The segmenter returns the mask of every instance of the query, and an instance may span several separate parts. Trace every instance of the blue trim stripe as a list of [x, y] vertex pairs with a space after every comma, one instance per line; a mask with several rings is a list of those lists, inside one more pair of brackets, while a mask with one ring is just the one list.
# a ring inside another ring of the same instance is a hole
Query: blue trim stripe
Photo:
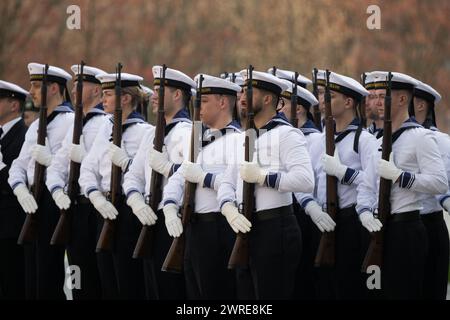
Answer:
[[360, 208], [357, 212], [359, 216], [361, 214], [366, 211], [367, 211], [371, 213], [373, 213], [373, 209], [369, 207], [364, 207]]
[[208, 188], [214, 189], [214, 183], [216, 175], [211, 173], [207, 173], [204, 180], [203, 185], [203, 187]]
[[359, 171], [351, 168], [347, 168], [347, 169], [344, 176], [341, 181], [341, 184], [346, 185], [351, 185], [359, 174]]
[[268, 173], [265, 180], [265, 185], [272, 188], [277, 189], [278, 189], [280, 181], [281, 176], [280, 173]]
[[13, 190], [21, 184], [25, 185], [25, 184], [21, 182], [18, 182], [14, 183], [11, 187], [12, 191]]
[[180, 168], [181, 164], [173, 164], [171, 169], [169, 173], [169, 176], [173, 175], [176, 171]]
[[165, 200], [163, 205], [165, 206], [169, 204], [173, 204], [178, 205], [176, 200], [172, 199], [167, 199]]
[[128, 190], [126, 194], [126, 198], [128, 199], [131, 195], [131, 194], [135, 193], [139, 193], [140, 195], [140, 191], [134, 188], [133, 188], [129, 190]]
[[440, 202], [441, 207], [445, 209], [443, 205], [444, 201], [449, 198], [450, 198], [450, 195], [446, 195], [442, 197], [439, 202]]
[[309, 202], [314, 201], [314, 199], [312, 198], [308, 198], [304, 199], [302, 202], [301, 200], [300, 206], [304, 209], [305, 209]]
[[233, 199], [231, 199], [227, 198], [227, 199], [222, 200], [220, 204], [220, 209], [222, 210], [223, 205], [229, 202], [232, 203], [233, 203]]
[[399, 186], [402, 188], [410, 189], [415, 180], [415, 176], [413, 173], [407, 172], [403, 172], [400, 176]]
[[61, 189], [62, 189], [64, 188], [58, 185], [54, 185], [56, 186], [52, 186], [50, 189], [50, 193], [53, 194], [56, 190]]
[[87, 188], [86, 191], [87, 196], [91, 195], [89, 194], [95, 191], [97, 191], [99, 190], [95, 187], [89, 187], [91, 188]]

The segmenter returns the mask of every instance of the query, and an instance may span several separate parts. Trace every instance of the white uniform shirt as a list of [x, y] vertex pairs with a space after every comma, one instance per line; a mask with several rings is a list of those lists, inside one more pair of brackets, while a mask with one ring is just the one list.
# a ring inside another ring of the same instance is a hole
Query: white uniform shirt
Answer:
[[[90, 152], [84, 158], [81, 165], [79, 182], [82, 193], [87, 197], [93, 191], [97, 190], [104, 193], [110, 191], [111, 173], [112, 163], [109, 154], [109, 149], [113, 127], [112, 115], [108, 121], [100, 128]], [[129, 158], [133, 159], [137, 151], [142, 139], [153, 127], [144, 121], [133, 112], [123, 125], [121, 147], [127, 154]]]
[[[255, 185], [255, 201], [256, 211], [260, 211], [292, 205], [292, 192], [312, 192], [314, 188], [314, 177], [305, 137], [299, 129], [293, 128], [285, 118], [279, 114], [272, 119], [266, 126], [260, 129], [274, 127], [264, 133], [261, 129], [259, 136], [256, 140], [254, 159], [261, 167], [269, 172], [263, 186]], [[244, 161], [244, 151], [245, 133], [241, 133], [238, 145], [236, 158], [239, 162], [228, 166], [218, 190], [218, 200], [221, 208], [225, 202], [237, 202], [239, 208], [242, 202], [243, 183], [239, 171], [239, 164]]]
[[[210, 137], [213, 135], [215, 137], [214, 141], [209, 143], [200, 150], [196, 161], [207, 175], [203, 184], [198, 184], [196, 188], [195, 199], [195, 212], [200, 214], [205, 213], [220, 212], [219, 202], [217, 200], [217, 191], [223, 179], [224, 172], [229, 164], [235, 163], [236, 160], [232, 158], [236, 153], [237, 140], [240, 135], [241, 131], [237, 123], [232, 123], [222, 130], [206, 130], [203, 135], [203, 141], [211, 141]], [[176, 171], [169, 179], [167, 184], [164, 189], [163, 201], [165, 205], [169, 203], [173, 203], [181, 207], [183, 200], [185, 181], [180, 171]]]
[[[361, 191], [359, 186], [365, 178], [365, 172], [371, 160], [377, 153], [377, 142], [373, 135], [364, 130], [361, 133], [358, 144], [358, 154], [354, 149], [354, 142], [357, 128], [357, 123], [353, 122], [341, 133], [336, 135], [336, 141], [335, 146], [342, 164], [348, 167], [348, 168], [342, 180], [338, 182], [338, 201], [340, 209], [348, 208], [354, 205], [357, 205], [357, 212], [361, 213], [363, 208], [360, 208], [357, 204], [357, 195]], [[316, 179], [317, 187], [314, 197], [311, 195], [296, 193], [295, 196], [304, 209], [310, 200], [315, 200], [319, 205], [323, 206], [327, 203], [326, 186], [326, 172], [323, 170], [321, 158], [325, 153], [325, 133], [322, 133], [320, 139], [316, 139], [314, 144], [310, 147], [311, 158], [314, 159], [313, 163], [313, 167]]]
[[[413, 211], [422, 209], [422, 193], [433, 195], [437, 195], [447, 193], [448, 187], [447, 176], [443, 161], [441, 157], [434, 133], [429, 130], [425, 129], [413, 121], [409, 120], [402, 124], [403, 128], [412, 127], [403, 132], [393, 143], [392, 148], [394, 162], [397, 167], [404, 171], [399, 178], [397, 182], [392, 185], [391, 194], [391, 213], [394, 214]], [[369, 207], [378, 201], [379, 181], [379, 175], [377, 169], [378, 165], [378, 161], [381, 157], [381, 152], [382, 138], [378, 138], [378, 154], [371, 162], [366, 172], [366, 177], [362, 184], [362, 191], [358, 195], [358, 205], [365, 207]], [[398, 133], [393, 133], [393, 141], [395, 135]]]
[[[69, 175], [70, 160], [69, 155], [73, 137], [73, 122], [72, 125], [68, 130], [68, 132], [63, 141], [61, 147], [57, 152], [52, 161], [52, 164], [48, 167], [46, 183], [48, 190], [52, 193], [57, 189], [65, 187], [68, 183]], [[82, 132], [82, 140], [86, 154], [89, 152], [94, 142], [94, 140], [100, 128], [109, 120], [102, 108], [101, 104], [88, 112], [86, 116], [87, 122], [83, 125]]]
[[[25, 136], [25, 140], [18, 158], [13, 161], [10, 169], [8, 182], [13, 190], [19, 185], [23, 184], [31, 187], [34, 182], [34, 176], [35, 162], [31, 156], [31, 148], [38, 143], [37, 142], [39, 119], [36, 119], [30, 126]], [[74, 118], [74, 114], [70, 104], [64, 103], [56, 108], [52, 114], [47, 119], [47, 139], [51, 153], [55, 155], [57, 151], [61, 148], [62, 141], [67, 133], [67, 129], [73, 124]]]
[[[151, 148], [153, 148], [154, 130], [148, 132], [139, 147], [134, 160], [130, 166], [128, 172], [124, 175], [123, 188], [127, 198], [134, 192], [139, 192], [147, 198], [150, 192], [151, 178], [152, 170], [149, 163], [149, 157]], [[170, 129], [164, 139], [164, 148], [167, 152], [169, 160], [174, 164], [172, 171], [176, 171], [181, 164], [185, 159], [189, 159], [189, 149], [191, 133], [192, 123], [188, 118], [187, 110], [183, 109], [175, 116], [171, 123], [166, 126], [166, 130]], [[162, 184], [163, 188], [165, 186], [168, 178], [164, 178]], [[162, 210], [163, 203], [162, 200], [157, 208]]]

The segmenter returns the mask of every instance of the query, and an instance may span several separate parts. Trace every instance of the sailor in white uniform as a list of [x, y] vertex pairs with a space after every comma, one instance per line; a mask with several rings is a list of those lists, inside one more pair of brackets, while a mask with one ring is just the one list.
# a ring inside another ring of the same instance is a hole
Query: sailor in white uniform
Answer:
[[[158, 206], [156, 214], [148, 204], [149, 202], [152, 169], [164, 176], [161, 188], [167, 183], [167, 178], [177, 171], [183, 161], [189, 157], [189, 142], [192, 124], [187, 108], [191, 95], [191, 89], [195, 89], [196, 84], [190, 77], [178, 70], [167, 68], [165, 74], [165, 91], [164, 106], [166, 127], [164, 129], [165, 134], [163, 152], [158, 152], [153, 148], [154, 132], [148, 132], [143, 138], [134, 160], [124, 178], [124, 191], [127, 198], [127, 203], [132, 209], [143, 225], [154, 225], [157, 218], [152, 259], [145, 259], [146, 281], [147, 291], [150, 299], [185, 299], [184, 275], [162, 272], [161, 268], [172, 241], [172, 237], [167, 232], [166, 225], [178, 225], [177, 214], [164, 217], [162, 200]], [[162, 66], [153, 66], [154, 84], [154, 94], [152, 98], [153, 113], [157, 112], [159, 95], [159, 88], [162, 76]]]
[[[121, 168], [123, 173], [125, 173], [133, 159], [144, 136], [153, 128], [143, 120], [143, 116], [135, 111], [137, 107], [141, 102], [142, 94], [140, 84], [142, 77], [122, 72], [121, 77], [122, 94], [121, 98], [122, 116], [122, 139], [120, 148], [112, 144], [113, 116], [100, 128], [93, 143], [93, 147], [84, 158], [81, 165], [79, 182], [82, 191], [103, 218], [99, 223], [100, 229], [104, 218], [114, 220], [120, 212], [115, 235], [115, 246], [113, 252], [114, 269], [116, 274], [119, 297], [126, 299], [145, 299], [144, 279], [142, 261], [132, 259], [132, 253], [140, 231], [140, 224], [123, 200], [119, 201], [120, 206], [116, 209], [108, 199], [111, 185], [111, 173], [112, 163]], [[115, 107], [115, 88], [116, 74], [105, 74], [96, 76], [102, 84], [103, 94], [103, 105], [106, 113], [112, 113]], [[103, 260], [99, 264], [99, 270], [105, 299], [112, 299], [116, 294], [111, 276], [111, 265]]]
[[[222, 213], [235, 232], [249, 233], [250, 271], [252, 275], [256, 299], [287, 299], [292, 297], [294, 286], [294, 279], [301, 253], [301, 234], [292, 209], [292, 192], [312, 192], [314, 185], [314, 178], [308, 153], [306, 140], [300, 130], [293, 128], [283, 114], [277, 113], [276, 110], [281, 93], [287, 89], [285, 83], [271, 74], [254, 71], [253, 76], [253, 106], [255, 114], [255, 123], [257, 136], [254, 157], [251, 162], [244, 162], [244, 147], [239, 148], [236, 156], [237, 164], [228, 166], [218, 192], [218, 198]], [[243, 201], [243, 180], [255, 184], [255, 212], [250, 223], [239, 211]], [[242, 108], [246, 113], [247, 101], [245, 91], [241, 97]], [[242, 133], [240, 145], [244, 145], [245, 135]], [[247, 71], [243, 69], [242, 73], [247, 82]]]
[[[34, 175], [35, 161], [46, 167], [51, 165], [56, 152], [60, 149], [68, 128], [72, 126], [74, 117], [72, 106], [68, 100], [67, 83], [71, 78], [70, 74], [59, 68], [50, 65], [48, 70], [47, 105], [47, 137], [45, 146], [37, 145], [37, 139], [39, 120], [34, 121], [27, 132], [19, 157], [12, 163], [8, 181], [24, 211], [28, 214], [38, 214], [39, 226], [37, 241], [30, 246], [26, 246], [27, 298], [34, 299], [66, 299], [63, 290], [65, 273], [64, 266], [64, 246], [50, 246], [50, 240], [59, 218], [59, 210], [54, 203], [49, 192], [45, 189], [40, 199], [35, 199], [30, 191], [34, 182]], [[31, 83], [30, 94], [35, 106], [41, 106], [41, 89], [45, 66], [37, 63], [29, 63], [28, 68]]]

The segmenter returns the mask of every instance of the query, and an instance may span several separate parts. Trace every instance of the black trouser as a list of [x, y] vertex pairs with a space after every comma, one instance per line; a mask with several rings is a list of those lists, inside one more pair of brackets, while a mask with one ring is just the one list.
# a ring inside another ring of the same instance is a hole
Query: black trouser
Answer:
[[440, 211], [420, 216], [425, 226], [427, 232], [429, 243], [424, 276], [423, 298], [428, 299], [445, 300], [446, 298], [448, 280], [449, 260], [449, 233], [445, 222], [443, 218], [443, 211]]
[[32, 299], [49, 299], [53, 300], [60, 299], [62, 300], [66, 298], [64, 292], [64, 281], [65, 277], [64, 258], [65, 246], [50, 245], [50, 241], [60, 216], [60, 211], [56, 206], [48, 190], [44, 188], [43, 193], [39, 202], [39, 208], [35, 214], [38, 221], [38, 229], [36, 242], [25, 246], [25, 265], [26, 274], [25, 278], [27, 290], [27, 298]]
[[113, 257], [116, 273], [120, 299], [140, 299], [142, 300], [146, 298], [145, 292], [144, 271], [142, 259], [132, 259], [133, 253], [142, 225], [138, 219], [133, 213], [130, 207], [123, 201], [118, 209], [119, 213], [116, 223], [117, 224], [115, 236], [115, 247], [113, 253]]
[[25, 272], [24, 269], [24, 248], [17, 244], [17, 239], [0, 239], [0, 254], [2, 258], [0, 260], [0, 300], [21, 300], [25, 299], [25, 281], [24, 276]]
[[425, 269], [425, 261], [427, 256], [428, 240], [425, 227], [421, 219], [418, 211], [408, 212], [391, 215], [387, 224], [385, 224], [383, 266], [382, 264], [381, 279], [384, 297], [388, 299], [419, 299], [423, 298], [423, 281]]
[[236, 279], [235, 272], [227, 268], [229, 259], [234, 243], [236, 236], [223, 215], [219, 212], [211, 213], [194, 214], [194, 218], [190, 224], [188, 224], [186, 232], [186, 243], [184, 267], [188, 299], [217, 300], [230, 300], [236, 298]]
[[101, 286], [95, 251], [97, 236], [97, 223], [96, 212], [93, 206], [85, 196], [78, 196], [72, 212], [71, 223], [70, 240], [67, 249], [68, 260], [70, 265], [79, 266], [81, 273], [81, 285], [80, 289], [72, 288], [72, 295], [74, 300], [85, 300], [102, 299]]
[[319, 236], [319, 231], [310, 218], [298, 204], [296, 200], [294, 200], [294, 213], [301, 231], [302, 241], [302, 253], [299, 266], [297, 269], [295, 281], [294, 299], [308, 300], [312, 300], [316, 298], [316, 290], [315, 285], [316, 271], [314, 267], [314, 262], [317, 251]]
[[[119, 298], [119, 294], [114, 263], [112, 253], [111, 251], [106, 251], [102, 250], [102, 251], [96, 253], [97, 266], [98, 268], [101, 283], [102, 293], [102, 299], [107, 300], [114, 300]], [[104, 222], [104, 218], [96, 211], [97, 217], [97, 232], [96, 241], [98, 241]]]
[[252, 224], [252, 229], [249, 234], [249, 263], [255, 289], [256, 298], [260, 300], [273, 299], [291, 299], [293, 295], [295, 275], [299, 264], [301, 253], [301, 232], [292, 210], [292, 205], [269, 210], [260, 211], [254, 214], [254, 218]]
[[158, 218], [157, 222], [154, 226], [153, 249], [153, 256], [149, 259], [144, 259], [146, 290], [147, 290], [148, 298], [152, 300], [156, 299], [165, 300], [181, 300], [186, 298], [185, 289], [184, 275], [168, 272], [164, 272], [161, 270], [162, 266], [173, 240], [169, 235], [166, 229], [164, 215], [161, 209], [157, 211]]
[[335, 233], [336, 235], [336, 289], [337, 299], [363, 299], [367, 298], [367, 291], [366, 280], [367, 276], [361, 272], [361, 267], [363, 262], [364, 256], [367, 251], [368, 245], [368, 232], [362, 225], [357, 214], [354, 206], [343, 209], [339, 209], [337, 216]]

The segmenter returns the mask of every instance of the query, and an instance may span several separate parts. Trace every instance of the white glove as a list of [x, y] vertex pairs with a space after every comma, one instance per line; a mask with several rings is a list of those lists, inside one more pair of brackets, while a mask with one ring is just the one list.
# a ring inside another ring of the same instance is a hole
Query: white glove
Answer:
[[69, 197], [64, 193], [63, 188], [62, 190], [61, 188], [56, 190], [52, 193], [52, 197], [54, 200], [59, 209], [64, 210], [66, 210], [70, 208], [71, 201]]
[[449, 213], [450, 213], [450, 198], [447, 198], [442, 204], [443, 208]]
[[35, 213], [38, 208], [38, 206], [33, 196], [30, 192], [26, 186], [21, 184], [16, 187], [13, 191], [17, 198], [19, 203], [25, 212], [29, 214]]
[[122, 169], [122, 171], [125, 171], [127, 167], [130, 160], [130, 159], [125, 151], [111, 142], [110, 145], [109, 150], [109, 154], [110, 158], [113, 163], [114, 164]]
[[379, 219], [375, 218], [372, 213], [368, 211], [365, 211], [359, 215], [359, 218], [363, 226], [370, 232], [376, 232], [381, 230], [382, 224]]
[[106, 200], [106, 199], [101, 192], [97, 191], [94, 191], [89, 194], [89, 198], [91, 202], [99, 213], [101, 214], [104, 219], [107, 219], [114, 220], [118, 214], [118, 212], [114, 206], [113, 205], [113, 204]]
[[178, 208], [175, 204], [170, 204], [164, 205], [163, 210], [165, 218], [165, 222], [167, 230], [170, 236], [177, 238], [178, 237], [182, 234], [183, 230], [183, 226], [181, 220], [178, 216]]
[[330, 156], [326, 154], [323, 155], [321, 161], [322, 159], [322, 165], [325, 172], [329, 175], [337, 177], [341, 181], [345, 175], [347, 168], [347, 166], [341, 164], [338, 151], [335, 148], [334, 155], [335, 156]]
[[223, 206], [221, 210], [222, 213], [226, 218], [233, 231], [237, 233], [239, 232], [244, 233], [249, 232], [251, 227], [251, 223], [244, 215], [239, 213], [238, 209], [235, 205], [230, 202], [226, 202]]
[[401, 169], [397, 168], [393, 160], [393, 153], [391, 153], [388, 161], [381, 159], [379, 160], [378, 165], [378, 171], [379, 175], [385, 179], [390, 180], [394, 183], [396, 182], [399, 177], [402, 173]]
[[207, 174], [208, 173], [204, 172], [200, 165], [186, 160], [184, 160], [180, 168], [179, 169], [185, 180], [186, 180], [192, 183], [203, 184], [205, 178]]
[[173, 164], [170, 160], [169, 162], [168, 156], [166, 152], [160, 152], [156, 150], [152, 147], [150, 152], [149, 159], [149, 163], [152, 169], [165, 176], [166, 177], [168, 177]]
[[0, 150], [0, 171], [6, 167], [6, 164], [3, 163], [3, 156]]
[[47, 167], [51, 165], [52, 159], [52, 154], [49, 146], [47, 138], [46, 141], [45, 146], [44, 146], [37, 144], [31, 147], [31, 157], [40, 164]]
[[148, 226], [156, 224], [157, 217], [153, 210], [146, 204], [144, 198], [140, 193], [134, 192], [129, 196], [127, 200], [127, 204], [131, 207], [133, 212], [138, 218], [142, 224]]
[[240, 172], [241, 178], [245, 181], [249, 183], [257, 183], [262, 186], [264, 183], [267, 175], [267, 171], [261, 168], [257, 163], [244, 161], [240, 166]]
[[307, 205], [305, 209], [305, 211], [311, 218], [313, 222], [314, 222], [321, 232], [329, 232], [333, 231], [336, 225], [335, 221], [325, 212], [322, 209], [315, 201], [310, 201]]
[[71, 144], [70, 149], [69, 156], [71, 161], [78, 163], [81, 163], [86, 153], [86, 151], [84, 147], [83, 136], [81, 136], [80, 139], [80, 144]]

